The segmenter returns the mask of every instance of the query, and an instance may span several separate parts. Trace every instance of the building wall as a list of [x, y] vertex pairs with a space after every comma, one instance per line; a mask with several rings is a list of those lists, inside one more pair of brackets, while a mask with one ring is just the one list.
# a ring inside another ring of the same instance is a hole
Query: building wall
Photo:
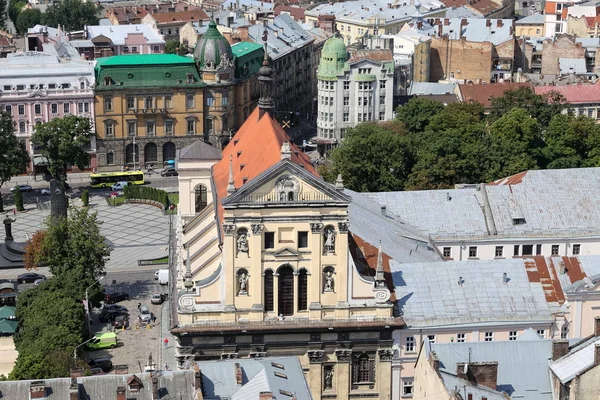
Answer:
[[[413, 399], [417, 400], [424, 399], [430, 399], [434, 398], [437, 400], [451, 399], [447, 389], [437, 370], [432, 365], [434, 359], [428, 360], [426, 353], [421, 353], [415, 366], [414, 381], [414, 392]], [[431, 355], [430, 357], [435, 357], [435, 355]]]
[[573, 388], [575, 392], [575, 396], [571, 397], [572, 400], [594, 400], [598, 399], [599, 393], [598, 386], [598, 382], [600, 382], [600, 365], [596, 365], [582, 374], [582, 375], [576, 378], [577, 383], [575, 384]]
[[[350, 72], [347, 77], [343, 76], [334, 81], [318, 80], [318, 91], [317, 136], [322, 138], [333, 139], [339, 142], [343, 139], [345, 130], [361, 122], [391, 120], [393, 116], [393, 105], [394, 71], [389, 70], [382, 64], [365, 60], [351, 66]], [[386, 69], [386, 76], [382, 78], [382, 69]], [[346, 81], [349, 89], [344, 89]], [[365, 97], [369, 103], [364, 105]], [[364, 71], [370, 69], [369, 74]], [[367, 90], [365, 85], [369, 85]]]
[[276, 118], [283, 118], [284, 113], [295, 112], [300, 112], [304, 118], [313, 111], [313, 86], [316, 79], [316, 74], [312, 63], [314, 55], [314, 46], [311, 42], [304, 46], [278, 57], [272, 54], [273, 62], [272, 66], [274, 73], [273, 92], [273, 96], [277, 109]]
[[540, 24], [535, 24], [537, 25], [531, 24], [524, 25], [516, 24], [515, 27], [515, 36], [519, 37], [522, 36], [544, 36], [544, 23]]
[[463, 38], [460, 40], [450, 40], [446, 36], [441, 38], [437, 37], [433, 37], [431, 41], [430, 74], [430, 82], [437, 82], [444, 79], [450, 79], [478, 82], [489, 82], [492, 69], [492, 61], [493, 45], [489, 42], [473, 42], [467, 41]]
[[414, 47], [413, 59], [412, 80], [416, 82], [428, 82], [430, 75], [430, 63], [431, 41], [429, 40], [420, 43]]
[[588, 28], [584, 17], [579, 18], [570, 15], [567, 20], [567, 29], [566, 33], [578, 37], [588, 37], [589, 31], [588, 33]]
[[585, 59], [585, 49], [580, 43], [576, 43], [574, 38], [566, 36], [559, 36], [553, 41], [550, 40], [544, 41], [542, 57], [542, 68], [541, 73], [544, 75], [560, 75], [559, 62], [559, 58], [578, 58]]
[[[144, 150], [147, 143], [155, 143], [160, 150], [168, 142], [174, 143], [179, 148], [196, 140], [204, 138], [204, 100], [202, 88], [186, 89], [170, 88], [141, 89], [139, 90], [132, 89], [122, 90], [97, 91], [95, 96], [96, 130], [99, 141], [97, 157], [97, 164], [98, 170], [118, 170], [126, 165], [126, 146], [133, 143], [133, 136], [128, 133], [128, 122], [136, 122], [135, 134], [138, 147], [136, 167], [144, 167], [151, 163], [155, 166], [162, 166], [163, 158], [158, 153], [156, 161], [149, 157]], [[186, 108], [186, 95], [194, 95], [194, 108]], [[127, 97], [135, 98], [135, 109], [127, 109]], [[147, 122], [154, 122], [154, 135], [147, 135]], [[112, 98], [113, 111], [105, 109], [105, 98]], [[153, 97], [153, 108], [146, 108], [145, 101], [147, 97]], [[172, 107], [165, 107], [165, 96], [172, 96]], [[171, 121], [173, 125], [172, 135], [166, 133], [167, 121]], [[194, 131], [188, 132], [188, 120], [195, 121]], [[106, 127], [107, 123], [113, 125], [113, 135], [109, 136]], [[109, 151], [113, 154], [113, 163], [109, 164]], [[128, 164], [133, 167], [131, 157]]]

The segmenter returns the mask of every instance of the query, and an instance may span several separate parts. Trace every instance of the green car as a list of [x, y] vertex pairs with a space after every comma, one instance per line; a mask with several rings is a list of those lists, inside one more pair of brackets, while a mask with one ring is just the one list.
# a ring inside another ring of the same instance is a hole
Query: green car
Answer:
[[108, 332], [98, 335], [96, 335], [87, 345], [90, 350], [109, 348], [115, 348], [117, 345], [117, 335], [113, 332]]

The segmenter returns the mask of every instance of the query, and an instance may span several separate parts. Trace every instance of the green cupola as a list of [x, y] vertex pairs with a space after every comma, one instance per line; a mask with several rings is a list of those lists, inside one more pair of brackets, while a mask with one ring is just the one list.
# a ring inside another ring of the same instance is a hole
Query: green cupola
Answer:
[[215, 22], [211, 21], [206, 32], [204, 34], [198, 41], [194, 50], [194, 58], [198, 66], [199, 70], [218, 70], [233, 62], [233, 58], [231, 46], [227, 40], [219, 31]]
[[327, 80], [336, 79], [339, 75], [343, 75], [345, 70], [349, 70], [347, 49], [341, 37], [335, 36], [326, 41], [321, 52], [321, 57], [317, 73], [317, 78]]

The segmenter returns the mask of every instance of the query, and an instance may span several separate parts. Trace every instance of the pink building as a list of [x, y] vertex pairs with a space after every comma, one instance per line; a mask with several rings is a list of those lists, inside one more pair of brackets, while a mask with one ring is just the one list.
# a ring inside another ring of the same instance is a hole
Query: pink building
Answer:
[[61, 59], [55, 55], [39, 52], [11, 53], [4, 59], [0, 59], [0, 109], [4, 110], [11, 114], [15, 123], [15, 134], [27, 146], [32, 162], [29, 169], [42, 162], [30, 140], [35, 125], [69, 115], [76, 115], [88, 117], [94, 123], [94, 63], [90, 61]]

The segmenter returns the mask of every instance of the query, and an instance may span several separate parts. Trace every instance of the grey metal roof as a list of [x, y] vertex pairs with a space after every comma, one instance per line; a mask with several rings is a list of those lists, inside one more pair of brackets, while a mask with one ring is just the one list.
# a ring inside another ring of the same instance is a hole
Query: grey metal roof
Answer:
[[581, 43], [585, 48], [586, 46], [586, 50], [595, 52], [597, 47], [600, 46], [600, 38], [599, 38], [577, 37], [576, 39], [575, 37], [576, 43]]
[[[297, 357], [268, 357], [264, 358], [208, 361], [201, 361], [197, 362], [202, 374], [204, 393], [204, 400], [220, 399], [245, 400], [259, 397], [260, 392], [267, 391], [272, 392], [275, 398], [289, 398], [281, 392], [288, 392], [294, 394], [298, 400], [311, 400], [312, 397], [303, 373], [302, 367]], [[236, 363], [240, 365], [242, 376], [242, 384], [238, 385], [236, 381], [236, 372], [235, 367]]]
[[[460, 261], [401, 264], [394, 260], [389, 261], [396, 294], [398, 308], [409, 327], [418, 327], [449, 326], [476, 323], [480, 324], [506, 322], [552, 322], [552, 310], [547, 302], [541, 282], [529, 282], [523, 259], [508, 259], [504, 260], [486, 260]], [[505, 284], [503, 280], [503, 273], [507, 274], [509, 281]], [[462, 276], [462, 285], [458, 283]]]
[[[466, 18], [467, 26], [460, 25], [465, 18], [449, 18], [448, 25], [442, 19], [442, 31], [443, 35], [448, 35], [449, 39], [455, 40], [459, 40], [462, 35], [467, 41], [478, 42], [490, 42], [496, 45], [503, 43], [513, 38], [512, 27], [513, 20], [509, 19]], [[423, 34], [431, 36], [438, 36], [438, 26], [423, 23], [423, 28], [419, 31]]]
[[132, 24], [130, 25], [112, 25], [108, 26], [104, 25], [87, 26], [87, 38], [92, 39], [98, 36], [102, 35], [109, 38], [115, 45], [123, 45], [128, 35], [142, 33], [148, 44], [164, 44], [165, 42], [162, 35], [161, 36], [157, 30], [146, 24]]
[[[548, 360], [552, 355], [552, 340], [539, 338], [532, 340], [456, 343], [436, 343], [430, 345], [440, 361], [440, 371], [455, 375], [457, 371], [456, 363], [481, 362], [498, 362], [497, 390], [506, 392], [512, 399], [537, 400], [552, 400], [552, 390], [548, 366]], [[449, 382], [445, 382], [447, 386]]]
[[[513, 238], [532, 237], [551, 237], [600, 235], [600, 168], [575, 168], [571, 169], [537, 170], [526, 171], [520, 180], [508, 180], [503, 184], [488, 184], [484, 186], [497, 234], [495, 237], [509, 237]], [[364, 193], [369, 197], [386, 206], [389, 211], [400, 216], [409, 224], [413, 226], [423, 235], [430, 235], [434, 239], [490, 237], [490, 232], [483, 213], [484, 199], [481, 190], [473, 187], [460, 189], [395, 192], [384, 192]], [[516, 208], [525, 220], [524, 224], [515, 225], [512, 218]]]
[[[135, 374], [142, 382], [142, 387], [140, 391], [134, 393], [130, 391], [127, 385], [127, 380], [133, 374], [119, 375], [102, 375], [77, 378], [79, 393], [95, 400], [115, 400], [118, 386], [126, 386], [127, 390], [127, 398], [134, 397], [139, 400], [153, 400], [151, 378], [149, 373]], [[195, 396], [194, 377], [194, 371], [189, 370], [185, 371], [161, 371], [157, 373], [159, 392], [163, 396], [168, 395], [177, 396], [186, 399], [191, 399]], [[22, 380], [20, 381], [0, 381], [0, 399], [29, 399], [30, 387], [32, 380]], [[62, 400], [70, 398], [70, 392], [71, 378], [56, 378], [43, 380], [46, 391], [46, 400]]]
[[[304, 47], [315, 40], [313, 36], [308, 32], [288, 14], [281, 14], [274, 18], [272, 22], [267, 23], [268, 36], [267, 41], [268, 52], [270, 57], [275, 60], [297, 49]], [[262, 38], [265, 29], [264, 25], [258, 23], [248, 27], [248, 36], [256, 43], [263, 43]]]
[[[330, 3], [322, 3], [311, 9], [306, 11], [305, 15], [315, 17], [328, 14], [336, 16], [336, 22], [341, 22], [362, 23], [372, 27], [372, 20], [379, 19], [380, 21], [379, 25], [383, 26], [405, 20], [410, 20], [415, 13], [416, 9], [412, 2], [406, 1], [372, 0], [359, 0]], [[438, 13], [445, 8], [443, 2], [436, 0], [423, 0], [421, 3], [420, 12], [425, 16], [434, 12]], [[387, 7], [389, 3], [393, 8]]]
[[466, 7], [467, 6], [462, 6], [460, 7], [453, 7], [446, 10], [445, 18], [481, 18], [481, 15], [473, 10]]
[[449, 94], [453, 94], [456, 87], [456, 83], [443, 83], [421, 82], [416, 82], [412, 81], [409, 91], [409, 95], [434, 95]]
[[201, 140], [195, 142], [177, 151], [177, 160], [189, 160], [193, 161], [198, 160], [220, 160], [222, 155], [220, 150], [208, 144]]
[[586, 62], [586, 58], [564, 58], [560, 57], [559, 60], [559, 66], [561, 75], [570, 74], [570, 73], [579, 74], [587, 74]]
[[545, 16], [544, 15], [539, 13], [535, 13], [524, 18], [516, 20], [516, 25], [538, 24], [544, 24], [544, 20]]
[[582, 372], [594, 364], [594, 358], [595, 346], [600, 343], [600, 338], [596, 337], [592, 337], [571, 349], [568, 354], [558, 359], [550, 365], [550, 369], [563, 384], [566, 384]]
[[348, 216], [351, 232], [378, 248], [380, 241], [384, 253], [400, 263], [409, 262], [440, 261], [441, 257], [430, 246], [426, 237], [422, 235], [411, 226], [392, 213], [388, 210], [384, 216], [379, 205], [362, 194], [347, 189], [343, 192], [353, 198], [348, 208]]

